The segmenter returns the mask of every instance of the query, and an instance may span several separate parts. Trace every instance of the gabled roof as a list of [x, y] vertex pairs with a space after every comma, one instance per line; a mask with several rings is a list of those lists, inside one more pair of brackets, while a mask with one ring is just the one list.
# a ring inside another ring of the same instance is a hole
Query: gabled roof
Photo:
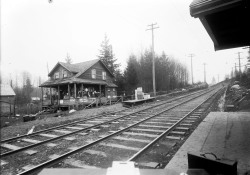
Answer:
[[56, 68], [60, 65], [69, 71], [73, 73], [78, 73], [73, 77], [77, 77], [84, 73], [86, 71], [99, 61], [103, 64], [105, 68], [109, 71], [112, 76], [114, 76], [106, 66], [100, 59], [93, 59], [95, 60], [91, 60], [79, 63], [71, 64], [62, 62], [58, 62], [50, 72], [48, 75], [48, 76], [52, 76], [51, 75]]
[[0, 84], [0, 96], [15, 96], [16, 95], [14, 91], [10, 85], [2, 84]]
[[99, 59], [94, 59], [96, 60], [92, 60], [84, 62], [74, 64], [70, 64], [61, 62], [58, 62], [54, 68], [53, 68], [49, 74], [49, 77], [57, 67], [60, 66], [64, 67], [64, 68], [73, 73], [77, 73], [74, 76], [62, 79], [51, 80], [51, 79], [48, 80], [40, 85], [40, 87], [48, 87], [55, 86], [61, 84], [65, 84], [77, 82], [80, 83], [95, 84], [106, 85], [109, 87], [117, 87], [114, 83], [110, 83], [103, 80], [86, 79], [78, 78], [81, 75], [89, 69], [95, 64], [98, 62], [100, 62], [113, 77], [115, 77], [114, 76], [103, 62]]

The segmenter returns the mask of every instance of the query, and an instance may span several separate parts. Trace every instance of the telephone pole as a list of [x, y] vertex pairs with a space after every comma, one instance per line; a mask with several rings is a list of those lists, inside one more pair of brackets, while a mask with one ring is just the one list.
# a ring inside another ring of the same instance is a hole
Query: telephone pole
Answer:
[[242, 59], [240, 56], [240, 54], [243, 52], [238, 52], [237, 55], [238, 53], [239, 66], [239, 71], [241, 75], [241, 64], [240, 59]]
[[190, 54], [189, 57], [191, 57], [191, 72], [192, 84], [193, 86], [193, 68], [192, 59], [195, 55], [194, 54]]
[[237, 75], [236, 63], [235, 64], [235, 78]]
[[238, 58], [235, 58], [239, 60], [239, 70], [240, 80], [241, 78], [241, 64], [240, 59], [243, 59], [241, 58], [240, 57], [240, 53], [243, 53], [241, 52], [236, 53], [238, 54]]
[[231, 78], [235, 77], [234, 76], [234, 73], [233, 68], [232, 66]]
[[250, 70], [250, 46], [246, 46], [248, 47], [244, 47], [243, 49], [248, 49], [248, 53], [247, 62], [246, 69], [247, 67], [247, 73], [249, 68]]
[[152, 68], [153, 84], [153, 89], [154, 97], [156, 96], [156, 92], [155, 77], [155, 61], [154, 46], [154, 29], [160, 28], [158, 27], [153, 27], [158, 24], [157, 23], [153, 23], [147, 26], [151, 27], [148, 29], [146, 29], [146, 31], [149, 30], [151, 30], [152, 34]]
[[204, 83], [206, 83], [206, 67], [205, 69], [206, 63], [203, 63], [204, 67]]

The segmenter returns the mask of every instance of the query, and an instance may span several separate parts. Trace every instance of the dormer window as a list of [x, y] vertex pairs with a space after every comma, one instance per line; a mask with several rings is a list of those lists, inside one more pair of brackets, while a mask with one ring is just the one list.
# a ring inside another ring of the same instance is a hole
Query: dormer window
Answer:
[[105, 80], [106, 80], [106, 72], [103, 71], [102, 74], [102, 79]]
[[56, 72], [54, 75], [54, 79], [59, 79], [59, 72]]
[[96, 69], [92, 69], [91, 71], [92, 79], [96, 79]]

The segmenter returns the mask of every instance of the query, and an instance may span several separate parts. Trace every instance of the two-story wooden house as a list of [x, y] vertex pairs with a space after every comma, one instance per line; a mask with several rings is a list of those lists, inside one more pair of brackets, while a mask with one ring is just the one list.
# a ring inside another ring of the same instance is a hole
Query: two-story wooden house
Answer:
[[48, 75], [50, 79], [39, 86], [42, 88], [43, 96], [43, 100], [42, 104], [43, 108], [53, 105], [57, 105], [62, 108], [69, 108], [73, 105], [86, 105], [90, 104], [94, 102], [100, 102], [101, 99], [115, 99], [117, 95], [117, 86], [113, 83], [114, 79], [114, 76], [106, 66], [100, 59], [97, 59], [88, 61], [74, 64], [58, 62], [50, 72]]

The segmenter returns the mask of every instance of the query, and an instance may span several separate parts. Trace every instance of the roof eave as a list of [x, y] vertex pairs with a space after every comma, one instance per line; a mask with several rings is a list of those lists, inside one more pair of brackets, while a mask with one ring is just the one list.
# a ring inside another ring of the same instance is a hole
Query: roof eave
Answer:
[[61, 62], [58, 62], [50, 72], [48, 75], [49, 76], [51, 76], [52, 72], [55, 70], [58, 65], [60, 65], [67, 70], [72, 73], [77, 73], [79, 72], [72, 71], [68, 69], [68, 68], [61, 64]]
[[190, 7], [190, 14], [191, 16], [196, 18], [202, 16], [206, 15], [206, 14], [218, 12], [223, 10], [231, 8], [242, 4], [244, 0], [233, 0], [225, 2], [224, 0], [216, 0], [210, 1], [212, 0], [206, 0], [208, 1], [204, 1], [201, 3], [191, 4]]

